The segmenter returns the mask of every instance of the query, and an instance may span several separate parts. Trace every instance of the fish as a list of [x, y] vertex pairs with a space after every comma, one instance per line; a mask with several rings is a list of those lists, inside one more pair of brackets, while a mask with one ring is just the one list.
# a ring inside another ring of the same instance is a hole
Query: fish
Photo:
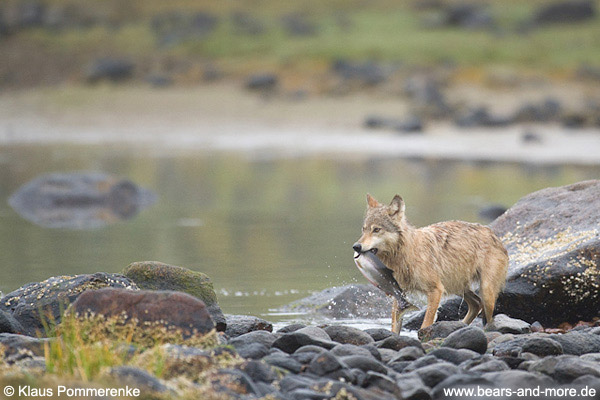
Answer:
[[418, 309], [414, 305], [409, 302], [393, 275], [392, 271], [371, 251], [359, 253], [355, 252], [354, 261], [361, 273], [365, 276], [368, 281], [381, 290], [387, 295], [397, 299], [399, 311], [403, 314], [409, 311]]

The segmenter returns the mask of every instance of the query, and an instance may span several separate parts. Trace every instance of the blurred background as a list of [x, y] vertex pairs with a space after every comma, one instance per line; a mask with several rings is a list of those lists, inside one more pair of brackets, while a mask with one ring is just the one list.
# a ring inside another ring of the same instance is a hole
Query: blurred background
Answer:
[[58, 275], [120, 271], [133, 261], [156, 260], [208, 273], [212, 279], [224, 313], [264, 315], [268, 319], [291, 318], [277, 313], [278, 307], [320, 289], [350, 283], [366, 283], [353, 264], [351, 245], [359, 235], [367, 191], [386, 203], [398, 192], [406, 200], [408, 218], [418, 227], [449, 218], [488, 223], [523, 196], [538, 189], [600, 177], [600, 19], [597, 1], [496, 0], [476, 1], [305, 0], [292, 2], [271, 0], [222, 1], [186, 0], [1, 0], [0, 7], [0, 290], [6, 293], [26, 283]]

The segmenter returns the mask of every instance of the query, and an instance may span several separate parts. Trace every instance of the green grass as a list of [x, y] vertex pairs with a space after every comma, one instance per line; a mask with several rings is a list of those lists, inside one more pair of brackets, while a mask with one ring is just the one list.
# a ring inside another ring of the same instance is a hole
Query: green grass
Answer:
[[[338, 58], [400, 62], [410, 65], [427, 65], [449, 60], [462, 67], [485, 68], [496, 65], [533, 69], [543, 72], [574, 69], [583, 63], [600, 64], [600, 18], [580, 24], [556, 25], [537, 29], [526, 35], [516, 33], [517, 26], [531, 16], [537, 5], [548, 1], [521, 2], [514, 0], [490, 2], [501, 34], [486, 31], [474, 31], [457, 28], [428, 29], [423, 26], [423, 20], [437, 11], [417, 11], [407, 2], [377, 0], [367, 3], [356, 1], [341, 1], [321, 2], [310, 0], [299, 3], [270, 0], [256, 0], [240, 3], [178, 0], [168, 4], [152, 0], [131, 0], [131, 6], [125, 10], [116, 6], [116, 20], [126, 20], [135, 14], [137, 18], [123, 24], [121, 29], [99, 27], [87, 30], [48, 32], [43, 30], [27, 31], [22, 34], [24, 38], [62, 55], [77, 54], [118, 54], [140, 59], [152, 57], [172, 57], [196, 60], [212, 60], [231, 66], [233, 70], [244, 71], [250, 65], [267, 65], [275, 68], [292, 64], [326, 63]], [[152, 16], [168, 10], [181, 10], [188, 12], [204, 10], [219, 16], [219, 27], [206, 38], [188, 41], [169, 48], [160, 48], [148, 24]], [[281, 23], [281, 16], [294, 11], [305, 12], [318, 27], [319, 34], [307, 37], [291, 37], [284, 32]], [[230, 16], [236, 10], [244, 11], [263, 22], [266, 28], [265, 33], [253, 36], [236, 35]], [[352, 23], [347, 30], [337, 22], [340, 14]]]

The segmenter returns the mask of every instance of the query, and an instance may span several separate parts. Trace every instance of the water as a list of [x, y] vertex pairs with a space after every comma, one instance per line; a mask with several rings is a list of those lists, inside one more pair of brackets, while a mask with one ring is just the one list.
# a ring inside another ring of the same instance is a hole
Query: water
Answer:
[[[26, 283], [54, 276], [98, 272], [119, 272], [133, 261], [156, 260], [204, 272], [211, 276], [224, 313], [259, 315], [273, 321], [297, 320], [300, 316], [277, 314], [277, 307], [327, 287], [365, 281], [354, 265], [351, 246], [359, 235], [367, 191], [383, 202], [390, 201], [396, 192], [406, 200], [408, 220], [419, 226], [451, 218], [482, 222], [477, 215], [480, 206], [492, 203], [510, 205], [527, 193], [549, 186], [557, 186], [600, 176], [600, 167], [537, 167], [514, 164], [465, 163], [417, 160], [369, 159], [344, 161], [312, 157], [287, 160], [257, 160], [244, 157], [243, 153], [212, 153], [199, 151], [163, 152], [140, 147], [96, 146], [21, 145], [0, 147], [0, 263], [2, 270], [0, 290], [6, 293]], [[99, 171], [127, 178], [158, 193], [158, 202], [132, 219], [93, 230], [50, 229], [37, 226], [19, 217], [7, 203], [8, 197], [22, 185], [40, 174], [78, 170]]]

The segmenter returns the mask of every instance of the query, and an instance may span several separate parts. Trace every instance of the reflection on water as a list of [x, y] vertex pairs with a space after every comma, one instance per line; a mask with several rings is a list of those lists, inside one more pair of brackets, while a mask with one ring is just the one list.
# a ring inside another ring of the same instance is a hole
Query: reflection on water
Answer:
[[139, 187], [129, 180], [121, 179], [102, 173], [80, 172], [78, 173], [54, 173], [41, 176], [24, 185], [14, 194], [9, 198], [9, 203], [16, 212], [29, 221], [48, 228], [87, 229], [98, 228], [122, 220], [131, 219], [142, 209], [151, 205], [155, 202], [155, 195], [150, 191]]
[[[365, 281], [354, 265], [351, 246], [359, 235], [365, 204], [365, 195], [368, 191], [382, 201], [399, 192], [406, 201], [408, 219], [418, 226], [449, 219], [477, 220], [480, 207], [491, 204], [510, 205], [527, 193], [549, 186], [556, 186], [599, 176], [600, 167], [534, 167], [500, 164], [483, 164], [414, 160], [382, 160], [338, 161], [314, 158], [270, 161], [251, 161], [236, 155], [198, 153], [166, 154], [114, 147], [6, 146], [0, 148], [0, 263], [2, 270], [0, 289], [6, 293], [27, 282], [43, 280], [52, 275], [120, 271], [132, 261], [157, 260], [205, 272], [212, 278], [224, 312], [264, 315], [276, 307], [330, 286]], [[130, 220], [94, 230], [47, 229], [24, 220], [8, 206], [8, 197], [25, 183], [48, 171], [96, 170], [117, 176], [126, 176], [141, 186], [149, 188], [158, 194], [160, 202]], [[272, 315], [270, 320], [288, 317]]]

